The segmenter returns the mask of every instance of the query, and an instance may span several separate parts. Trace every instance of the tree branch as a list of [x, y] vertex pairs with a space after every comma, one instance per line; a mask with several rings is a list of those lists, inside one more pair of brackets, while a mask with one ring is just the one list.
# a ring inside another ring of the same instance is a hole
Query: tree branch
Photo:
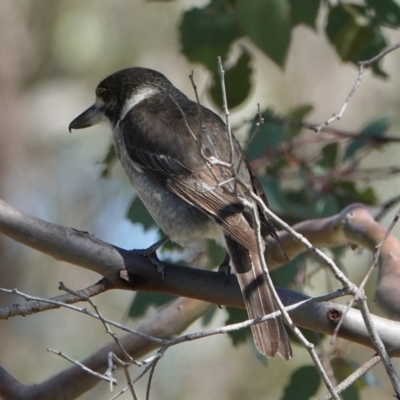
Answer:
[[[162, 292], [206, 300], [211, 303], [244, 308], [242, 296], [234, 274], [226, 283], [226, 277], [218, 273], [165, 263], [165, 280], [146, 258], [132, 251], [123, 250], [102, 241], [89, 234], [43, 221], [15, 209], [0, 200], [0, 231], [18, 241], [54, 257], [106, 275], [107, 288], [118, 288]], [[374, 221], [368, 209], [360, 204], [345, 208], [340, 214], [325, 219], [302, 222], [293, 228], [319, 246], [337, 246], [351, 241], [373, 251], [387, 230]], [[346, 306], [329, 302], [319, 302], [304, 295], [287, 290], [276, 288], [285, 306], [305, 302], [289, 313], [297, 325], [315, 331], [331, 335]], [[0, 371], [0, 394], [6, 399], [15, 399], [10, 392], [22, 394], [27, 399], [46, 399], [44, 393], [53, 393], [56, 388], [70, 386], [70, 382], [79, 382], [79, 387], [64, 389], [72, 393], [83, 393], [99, 382], [96, 378], [86, 376], [79, 367], [73, 366], [39, 385], [29, 386], [22, 385], [3, 370]], [[153, 319], [153, 323], [143, 324], [140, 330], [161, 338], [176, 335], [210, 306], [196, 300], [179, 299]], [[350, 309], [338, 336], [356, 343], [372, 348], [371, 340], [359, 310]], [[400, 357], [400, 340], [397, 333], [400, 329], [400, 323], [375, 316], [371, 316], [378, 334], [393, 357]], [[395, 254], [400, 252], [399, 241], [390, 234], [382, 247], [378, 262], [382, 277], [392, 270], [397, 271]], [[119, 340], [131, 357], [137, 358], [154, 348], [155, 344], [144, 338], [127, 335]], [[121, 349], [113, 342], [81, 362], [95, 372], [107, 365], [107, 355], [110, 350], [124, 360]], [[279, 236], [290, 258], [305, 251], [304, 245], [285, 232], [279, 232]], [[269, 266], [275, 268], [285, 262], [274, 239], [268, 238], [266, 255]], [[10, 308], [0, 309], [0, 318], [10, 318]], [[383, 300], [383, 304], [397, 302], [396, 298]], [[389, 279], [394, 286], [398, 287], [396, 276]], [[39, 387], [47, 389], [35, 397]], [[27, 311], [18, 306], [22, 316]], [[11, 315], [19, 315], [15, 310]], [[344, 295], [340, 290], [337, 295]]]
[[[61, 398], [65, 400], [75, 399], [95, 386], [100, 382], [98, 378], [84, 371], [78, 365], [74, 365], [55, 375], [42, 383], [30, 385], [24, 385], [11, 376], [7, 371], [0, 367], [0, 396], [5, 400], [14, 400], [18, 399], [31, 400], [52, 400]], [[207, 311], [210, 305], [203, 302], [183, 298], [175, 301], [149, 321], [140, 326], [138, 330], [150, 336], [155, 336], [161, 338], [168, 338], [180, 333]], [[112, 341], [82, 361], [83, 365], [93, 371], [104, 372], [108, 367], [108, 353], [113, 352], [121, 359], [125, 358], [119, 346]], [[150, 351], [158, 347], [159, 345], [144, 338], [128, 334], [120, 337], [120, 342], [126, 351], [135, 359], [142, 357]]]

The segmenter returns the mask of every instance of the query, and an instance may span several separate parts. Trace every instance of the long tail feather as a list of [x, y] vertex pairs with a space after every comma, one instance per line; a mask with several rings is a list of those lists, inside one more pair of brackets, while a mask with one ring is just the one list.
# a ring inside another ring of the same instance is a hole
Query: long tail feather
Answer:
[[[231, 239], [227, 238], [227, 248], [240, 285], [249, 318], [252, 319], [266, 315], [275, 311], [278, 309], [276, 302], [266, 283], [259, 258], [257, 254], [250, 251], [240, 244]], [[280, 317], [251, 326], [256, 347], [261, 353], [270, 358], [279, 353], [286, 361], [292, 357], [291, 346], [281, 318]]]

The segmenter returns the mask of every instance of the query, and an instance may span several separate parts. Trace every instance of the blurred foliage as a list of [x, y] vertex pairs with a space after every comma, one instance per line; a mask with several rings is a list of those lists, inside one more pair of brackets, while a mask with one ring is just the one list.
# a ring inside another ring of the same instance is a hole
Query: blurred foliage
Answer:
[[[341, 393], [341, 397], [345, 400], [357, 400], [361, 398], [360, 393], [361, 390], [368, 386], [380, 387], [381, 384], [376, 375], [369, 370], [366, 374], [356, 381], [356, 382]], [[340, 382], [347, 378], [351, 374], [357, 370], [360, 366], [359, 364], [351, 360], [347, 360], [342, 357], [334, 357], [330, 362], [334, 375], [335, 379]]]
[[[251, 65], [250, 67], [251, 58], [250, 54], [242, 47], [242, 54], [238, 59], [235, 65], [230, 68], [225, 68], [225, 76], [226, 86], [225, 84], [226, 93], [229, 93], [229, 106], [231, 109], [236, 107], [245, 101], [249, 94], [251, 89]], [[210, 89], [210, 93], [213, 100], [216, 104], [222, 104], [222, 91], [220, 78], [216, 68], [213, 74], [213, 83]]]
[[[353, 373], [355, 369], [353, 369], [352, 364], [343, 358], [337, 357], [331, 360], [330, 362], [336, 381], [340, 382], [347, 378], [351, 374]], [[351, 386], [343, 392], [342, 391], [341, 395], [344, 400], [360, 400], [359, 390], [366, 386], [362, 382], [362, 380], [357, 380], [355, 384]]]
[[148, 212], [143, 203], [138, 197], [134, 197], [128, 210], [126, 217], [133, 222], [141, 224], [145, 230], [145, 231], [153, 227], [154, 227], [154, 220]]
[[364, 148], [368, 146], [368, 140], [364, 137], [377, 138], [384, 136], [388, 129], [391, 121], [390, 117], [386, 116], [378, 119], [363, 128], [360, 132], [364, 139], [356, 139], [351, 142], [344, 153], [343, 160], [345, 160], [349, 158], [353, 158], [356, 153]]
[[[227, 310], [228, 317], [225, 321], [226, 326], [227, 325], [239, 323], [248, 319], [247, 312], [243, 309], [239, 309], [230, 307], [226, 307], [226, 312]], [[250, 328], [242, 329], [235, 331], [231, 331], [227, 333], [231, 339], [234, 346], [236, 346], [242, 343], [247, 341], [248, 336], [252, 334]]]
[[235, 4], [235, 16], [242, 30], [254, 43], [261, 50], [280, 67], [284, 66], [291, 41], [292, 27], [289, 2], [280, 0], [260, 0], [250, 2], [246, 0], [237, 0]]
[[303, 366], [294, 371], [289, 380], [288, 385], [284, 389], [284, 393], [280, 400], [287, 400], [292, 399], [301, 400], [305, 400], [309, 399], [316, 394], [317, 391], [321, 382], [320, 376], [315, 366]]
[[211, 71], [215, 70], [217, 56], [221, 56], [224, 59], [226, 59], [232, 43], [240, 37], [240, 30], [234, 14], [226, 7], [225, 1], [221, 0], [215, 0], [203, 8], [194, 8], [186, 12], [183, 19], [180, 27], [182, 51], [190, 61], [201, 63]]
[[[251, 163], [257, 170], [259, 177], [272, 209], [276, 210], [288, 223], [293, 224], [305, 219], [326, 217], [337, 213], [350, 203], [359, 202], [369, 205], [376, 205], [378, 197], [373, 188], [368, 182], [370, 181], [369, 171], [364, 171], [360, 165], [361, 161], [369, 155], [371, 151], [382, 147], [382, 142], [375, 140], [382, 137], [387, 132], [390, 122], [388, 117], [380, 118], [370, 123], [351, 136], [331, 131], [327, 128], [318, 134], [311, 133], [304, 129], [294, 131], [293, 127], [308, 127], [304, 120], [311, 109], [307, 106], [300, 106], [287, 116], [277, 116], [270, 109], [263, 112], [264, 123], [248, 149], [248, 157]], [[255, 116], [248, 133], [254, 131], [259, 117]], [[387, 177], [391, 172], [383, 169], [381, 177]]]
[[128, 315], [133, 318], [142, 317], [147, 311], [151, 307], [159, 307], [165, 305], [169, 303], [177, 297], [172, 295], [162, 293], [148, 292], [137, 292], [128, 312]]
[[[247, 38], [270, 59], [280, 67], [284, 69], [294, 29], [298, 24], [303, 24], [317, 31], [317, 22], [325, 28], [325, 34], [341, 59], [355, 64], [359, 61], [372, 58], [388, 45], [381, 27], [396, 28], [400, 26], [400, 6], [395, 0], [368, 0], [364, 2], [348, 1], [332, 5], [321, 0], [260, 0], [251, 2], [244, 0], [229, 1], [219, 0], [211, 0], [206, 6], [193, 8], [184, 13], [179, 29], [181, 37], [181, 51], [190, 61], [201, 63], [215, 75], [216, 66], [215, 61], [217, 56], [221, 56], [223, 61], [227, 61], [232, 48], [240, 38]], [[226, 77], [226, 83], [229, 87], [240, 86], [251, 80], [250, 62], [236, 62], [234, 73]], [[243, 97], [239, 104], [237, 94], [232, 94], [232, 109], [245, 100], [250, 91], [246, 89], [241, 92]], [[372, 65], [372, 69], [375, 74], [386, 77], [379, 62]], [[221, 99], [212, 92], [213, 99], [221, 107]]]
[[[248, 40], [278, 66], [284, 69], [294, 29], [300, 23], [312, 29], [316, 34], [325, 35], [340, 58], [355, 65], [378, 54], [387, 44], [382, 27], [398, 28], [400, 24], [400, 6], [395, 0], [376, 0], [333, 2], [318, 0], [211, 0], [208, 4], [185, 11], [179, 26], [181, 51], [189, 61], [201, 64], [210, 71], [212, 77], [208, 90], [213, 102], [221, 107], [222, 99], [220, 80], [217, 69], [216, 58], [221, 55], [226, 73], [225, 78], [229, 107], [234, 108], [243, 104], [252, 92], [253, 82], [254, 55], [245, 41], [237, 42], [244, 37]], [[390, 117], [384, 116], [368, 122], [356, 132], [343, 132], [327, 127], [318, 133], [312, 132], [312, 126], [306, 120], [313, 108], [312, 104], [300, 104], [285, 115], [279, 115], [268, 109], [246, 122], [247, 136], [252, 138], [248, 148], [247, 156], [267, 195], [271, 209], [291, 225], [307, 219], [328, 217], [339, 212], [350, 203], [359, 202], [369, 205], [378, 204], [378, 196], [370, 183], [372, 178], [387, 177], [400, 171], [385, 169], [371, 171], [362, 168], [362, 161], [391, 140], [383, 140], [390, 126]], [[320, 377], [314, 366], [302, 366], [292, 373], [281, 399], [308, 399], [315, 395], [320, 385]], [[308, 255], [303, 255], [289, 262], [282, 268], [271, 274], [277, 285], [301, 291]], [[160, 306], [170, 301], [172, 296], [138, 293], [128, 315], [139, 317], [151, 306]], [[126, 216], [136, 223], [141, 223], [146, 230], [154, 227], [154, 222], [138, 198], [134, 198]], [[336, 379], [340, 381], [355, 369], [351, 363], [341, 358], [333, 358], [331, 363]], [[248, 318], [243, 310], [227, 308], [227, 325], [242, 321]], [[228, 333], [234, 345], [246, 342], [250, 329]], [[222, 250], [213, 244], [208, 253], [213, 267], [223, 258]], [[357, 399], [363, 384], [357, 383], [343, 393], [345, 399]], [[320, 345], [325, 335], [303, 330], [306, 337], [316, 345]], [[103, 175], [107, 175], [115, 158], [111, 148], [104, 160], [105, 167]], [[385, 77], [385, 73], [378, 62], [371, 66], [374, 75]], [[182, 249], [170, 242], [164, 249], [172, 256]], [[340, 264], [344, 248], [332, 249], [335, 260]], [[216, 312], [214, 307], [204, 318], [203, 323], [208, 323]], [[292, 343], [299, 343], [290, 332]], [[231, 52], [235, 48], [240, 52]]]
[[101, 162], [104, 166], [103, 171], [102, 169], [101, 176], [104, 178], [109, 177], [111, 172], [112, 167], [116, 161], [116, 156], [115, 149], [113, 144], [110, 144], [109, 148], [107, 153]]
[[[340, 4], [330, 9], [326, 27], [326, 33], [329, 39], [334, 46], [337, 52], [343, 61], [349, 61], [354, 63], [371, 58], [376, 55], [385, 48], [387, 44], [382, 32], [381, 27], [377, 21], [370, 17], [370, 8], [353, 4]], [[377, 63], [372, 65], [372, 70], [378, 75], [387, 76]]]

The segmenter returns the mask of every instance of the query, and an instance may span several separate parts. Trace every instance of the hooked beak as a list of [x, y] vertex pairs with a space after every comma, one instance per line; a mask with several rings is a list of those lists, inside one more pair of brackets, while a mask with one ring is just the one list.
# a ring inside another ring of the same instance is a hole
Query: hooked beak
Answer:
[[103, 113], [101, 108], [98, 107], [96, 103], [95, 103], [72, 121], [69, 126], [70, 133], [72, 129], [81, 129], [85, 128], [99, 124], [102, 120]]

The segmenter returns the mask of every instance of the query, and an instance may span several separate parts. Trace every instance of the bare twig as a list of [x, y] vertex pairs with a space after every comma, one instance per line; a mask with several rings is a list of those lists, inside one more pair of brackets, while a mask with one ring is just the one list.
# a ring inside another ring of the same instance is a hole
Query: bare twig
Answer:
[[264, 119], [261, 112], [260, 103], [257, 103], [258, 120], [257, 120], [255, 128], [252, 134], [251, 134], [244, 147], [243, 150], [240, 160], [238, 164], [237, 170], [240, 170], [241, 163], [242, 163], [244, 159], [250, 145], [259, 132], [262, 124], [264, 123]]
[[[133, 359], [127, 352], [122, 345], [119, 340], [116, 334], [111, 330], [109, 325], [104, 318], [100, 311], [98, 307], [91, 298], [86, 296], [82, 295], [82, 300], [88, 301], [95, 311], [98, 316], [99, 320], [103, 323], [104, 327], [105, 327], [106, 333], [110, 335], [116, 343], [129, 362], [138, 366], [141, 366], [142, 364]], [[79, 296], [78, 292], [73, 291], [72, 289], [68, 288], [60, 281], [60, 289], [65, 291], [78, 297]]]
[[[297, 241], [303, 244], [307, 249], [309, 251], [319, 257], [325, 264], [329, 266], [334, 274], [335, 278], [340, 281], [344, 289], [349, 290], [351, 292], [355, 292], [355, 286], [342, 272], [337, 266], [333, 260], [320, 250], [314, 246], [312, 244], [307, 238], [297, 232], [292, 228], [285, 222], [270, 210], [259, 197], [249, 191], [249, 193], [253, 200], [255, 200], [260, 208], [265, 214], [279, 225], [293, 237]], [[249, 189], [247, 184], [240, 179], [240, 184], [248, 188]]]
[[322, 124], [317, 126], [310, 126], [310, 129], [312, 129], [316, 132], [320, 132], [323, 127], [328, 125], [336, 120], [340, 120], [342, 117], [351, 99], [359, 87], [361, 83], [362, 78], [365, 68], [367, 68], [384, 57], [391, 52], [399, 48], [400, 47], [400, 43], [391, 46], [383, 50], [382, 52], [368, 60], [358, 62], [358, 75], [355, 83], [339, 112], [339, 113], [335, 114], [329, 119]]
[[[111, 370], [113, 366], [112, 361], [113, 360], [114, 360], [123, 368], [126, 379], [128, 384], [127, 385], [123, 390], [118, 393], [116, 397], [114, 395], [113, 399], [117, 398], [117, 397], [125, 392], [129, 389], [134, 400], [138, 400], [138, 397], [135, 391], [129, 371], [129, 366], [132, 364], [129, 362], [125, 362], [120, 359], [114, 352], [110, 352], [108, 356], [112, 359], [109, 363]], [[121, 348], [120, 344], [119, 347]]]
[[382, 361], [382, 363], [390, 380], [397, 399], [400, 399], [400, 380], [395, 369], [394, 368], [387, 350], [379, 334], [373, 321], [367, 304], [365, 295], [360, 295], [358, 300], [358, 304], [365, 323], [365, 325], [371, 338], [372, 343], [375, 350], [376, 350]]
[[386, 240], [390, 234], [394, 227], [400, 217], [400, 209], [399, 209], [393, 220], [388, 228], [385, 233], [380, 243], [376, 246], [376, 250], [374, 254], [373, 261], [371, 264], [362, 281], [354, 295], [347, 305], [347, 310], [342, 315], [341, 319], [335, 329], [334, 334], [331, 339], [332, 344], [336, 338], [337, 333], [342, 325], [343, 321], [345, 318], [349, 309], [353, 306], [354, 302], [358, 300], [360, 296], [363, 292], [364, 288], [370, 277], [375, 268], [377, 267], [382, 248]]
[[[369, 333], [374, 347], [380, 356], [391, 381], [394, 390], [397, 396], [400, 398], [400, 381], [395, 370], [394, 370], [387, 351], [372, 321], [365, 298], [364, 296], [359, 296], [358, 303], [367, 329]], [[261, 199], [257, 199], [257, 196], [249, 192], [251, 196], [259, 205], [266, 215], [274, 220], [286, 230], [293, 235], [293, 237], [303, 243], [312, 252], [320, 257], [332, 270], [336, 278], [342, 282], [344, 288], [350, 291], [352, 295], [356, 294], [358, 290], [357, 286], [348, 280], [332, 260], [319, 250], [314, 247], [307, 239], [300, 235], [291, 228], [278, 217], [268, 209]], [[247, 186], [244, 182], [240, 181], [241, 184]]]
[[115, 378], [111, 378], [102, 374], [100, 374], [88, 368], [83, 364], [78, 361], [73, 359], [62, 352], [60, 351], [54, 350], [48, 347], [47, 350], [48, 351], [54, 354], [58, 355], [72, 363], [78, 366], [83, 370], [88, 373], [96, 377], [101, 380], [103, 380], [109, 382], [113, 385], [117, 385], [117, 381]]
[[[101, 319], [96, 313], [91, 312], [85, 308], [76, 307], [69, 304], [62, 303], [58, 301], [31, 296], [16, 289], [8, 289], [0, 288], [0, 292], [17, 295], [22, 297], [28, 300], [32, 300], [40, 302], [52, 304], [82, 313], [96, 319]], [[103, 318], [105, 322], [127, 332], [157, 343], [163, 344], [163, 340], [152, 336], [150, 336], [121, 324], [106, 318]]]
[[398, 203], [400, 202], [400, 195], [396, 195], [383, 203], [381, 205], [380, 204], [381, 210], [375, 217], [376, 220], [381, 220], [391, 209], [393, 207]]
[[151, 366], [147, 387], [146, 394], [146, 400], [149, 400], [150, 398], [150, 392], [152, 380], [154, 375], [155, 369], [160, 359], [161, 358], [156, 358], [158, 359], [155, 359]]
[[188, 123], [186, 115], [182, 109], [179, 104], [172, 95], [169, 94], [170, 99], [171, 99], [176, 106], [180, 112], [181, 114], [186, 127], [186, 128], [191, 135], [195, 142], [197, 142], [197, 138]]
[[[352, 385], [353, 383], [359, 379], [364, 375], [371, 369], [380, 362], [380, 356], [376, 355], [369, 360], [361, 366], [344, 380], [340, 384], [335, 387], [335, 391], [338, 393], [342, 392]], [[330, 394], [327, 394], [318, 400], [331, 400], [332, 398]]]
[[[42, 301], [31, 301], [26, 304], [12, 304], [11, 306], [0, 308], [0, 319], [5, 319], [17, 316], [26, 316], [49, 310], [60, 308], [60, 306], [55, 303], [46, 303]], [[98, 282], [84, 289], [74, 292], [77, 294], [62, 295], [54, 297], [50, 299], [63, 304], [73, 304], [91, 297], [95, 296], [108, 290], [112, 289], [112, 285], [105, 279], [103, 279]]]
[[224, 74], [225, 76], [225, 71], [223, 67], [221, 58], [219, 55], [217, 58], [218, 67], [218, 71], [220, 78], [221, 88], [223, 103], [223, 107], [225, 115], [225, 122], [226, 122], [228, 138], [230, 146], [230, 163], [232, 166], [233, 160], [234, 150], [233, 145], [233, 141], [231, 128], [230, 121], [230, 115], [228, 107], [227, 100], [225, 83]]
[[[253, 218], [255, 224], [254, 229], [256, 237], [257, 248], [258, 254], [265, 278], [266, 284], [272, 294], [285, 321], [309, 352], [311, 357], [315, 364], [325, 384], [329, 391], [336, 400], [340, 400], [333, 387], [314, 349], [314, 345], [309, 342], [295, 325], [284, 307], [281, 300], [277, 294], [267, 268], [263, 254], [264, 250], [263, 240], [261, 236], [261, 226], [258, 212], [257, 203], [254, 202], [254, 197], [257, 197], [251, 188], [246, 185], [246, 190], [253, 195], [253, 203], [250, 202], [241, 197], [237, 196], [244, 206], [252, 212]], [[232, 135], [229, 120], [229, 113], [226, 94], [224, 76], [224, 72], [220, 56], [218, 58], [218, 63], [222, 92], [223, 106], [226, 118], [226, 124], [228, 129], [229, 139], [231, 149], [230, 160], [232, 164], [232, 168], [231, 168], [233, 177], [238, 178], [233, 163], [233, 148]], [[258, 107], [259, 113], [259, 120], [254, 135], [257, 133], [261, 124], [262, 118], [259, 105]], [[243, 159], [243, 155], [239, 161], [238, 169]], [[236, 183], [239, 179], [235, 179], [235, 187], [234, 192], [236, 192]], [[258, 198], [261, 203], [263, 203], [262, 199]]]
[[371, 273], [378, 263], [382, 247], [400, 216], [400, 210], [399, 210], [389, 227], [386, 231], [380, 243], [376, 246], [376, 250], [374, 255], [374, 259], [360, 286], [353, 295], [353, 297], [344, 313], [342, 314], [341, 319], [335, 330], [335, 334], [332, 339], [333, 340], [344, 320], [354, 301], [357, 301], [365, 322], [366, 327], [370, 335], [373, 344], [382, 361], [391, 382], [397, 398], [400, 398], [400, 380], [391, 362], [388, 352], [381, 339], [371, 318], [371, 314], [370, 314], [363, 289]]
[[256, 205], [254, 204], [251, 209], [253, 214], [253, 218], [255, 222], [255, 228], [258, 250], [261, 263], [266, 282], [276, 302], [284, 320], [288, 325], [309, 353], [319, 373], [323, 380], [325, 385], [332, 396], [336, 400], [340, 400], [318, 356], [315, 351], [313, 344], [309, 342], [293, 322], [291, 317], [289, 315], [275, 289], [263, 256], [263, 252], [261, 232], [261, 226]]

